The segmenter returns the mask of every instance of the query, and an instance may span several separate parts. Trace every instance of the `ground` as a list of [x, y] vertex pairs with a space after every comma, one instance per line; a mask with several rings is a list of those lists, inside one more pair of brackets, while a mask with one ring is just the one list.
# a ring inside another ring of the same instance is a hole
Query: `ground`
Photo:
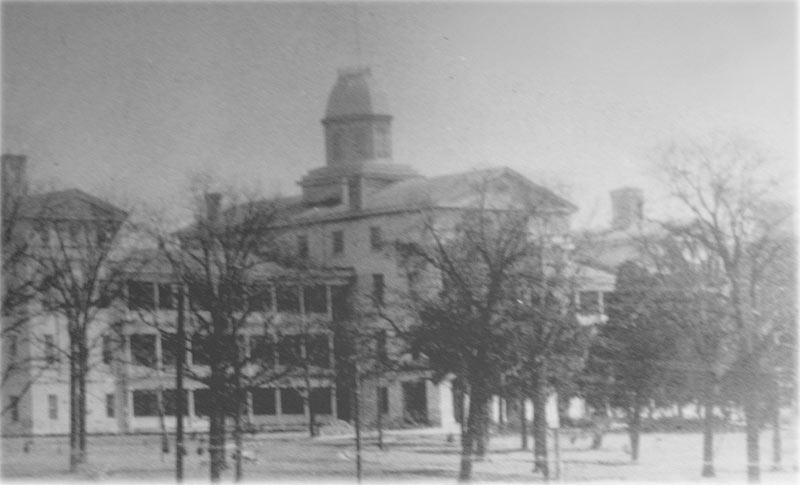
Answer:
[[[600, 450], [589, 450], [590, 438], [586, 436], [560, 436], [561, 476], [563, 482], [686, 482], [715, 483], [745, 482], [745, 441], [743, 433], [719, 433], [715, 445], [717, 475], [716, 479], [702, 479], [700, 475], [702, 437], [697, 433], [650, 433], [643, 435], [640, 461], [636, 465], [630, 461], [627, 434], [619, 432], [607, 434]], [[3, 438], [2, 480], [71, 481], [77, 480], [120, 481], [143, 480], [166, 482], [174, 480], [174, 453], [161, 456], [159, 435], [134, 436], [94, 436], [89, 439], [90, 466], [80, 475], [68, 475], [67, 470], [69, 457], [66, 437], [35, 437], [25, 453], [26, 438]], [[355, 481], [355, 451], [352, 436], [329, 436], [311, 439], [299, 433], [274, 433], [248, 437], [247, 447], [254, 460], [245, 463], [245, 479], [251, 481]], [[364, 440], [363, 472], [365, 481], [398, 481], [455, 482], [459, 461], [458, 436], [439, 430], [411, 430], [387, 433], [385, 450], [377, 449], [375, 434], [368, 434]], [[512, 434], [493, 436], [489, 457], [473, 466], [476, 481], [521, 482], [542, 481], [541, 475], [532, 473], [532, 452], [520, 450], [520, 436]], [[797, 483], [797, 456], [794, 437], [787, 429], [783, 437], [783, 463], [780, 471], [771, 471], [771, 431], [761, 434], [762, 482], [767, 483]], [[185, 460], [185, 476], [189, 481], [208, 480], [207, 453], [197, 454], [204, 444], [199, 439], [187, 440], [188, 454]]]

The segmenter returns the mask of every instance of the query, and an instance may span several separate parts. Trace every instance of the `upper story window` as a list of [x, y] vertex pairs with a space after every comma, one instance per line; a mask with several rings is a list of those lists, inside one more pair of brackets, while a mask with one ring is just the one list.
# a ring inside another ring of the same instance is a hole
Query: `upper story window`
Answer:
[[248, 289], [250, 290], [249, 299], [248, 310], [254, 312], [264, 312], [269, 311], [272, 307], [272, 287], [264, 284], [254, 284]]
[[[162, 362], [165, 367], [175, 366], [177, 358], [179, 354], [181, 346], [176, 334], [174, 333], [162, 333], [161, 336], [162, 358]], [[183, 347], [185, 351], [185, 341]]]
[[207, 347], [209, 347], [208, 343], [209, 337], [201, 334], [194, 334], [191, 338], [191, 349], [192, 365], [209, 365], [209, 356]]
[[330, 368], [330, 352], [329, 339], [327, 334], [311, 334], [306, 336], [306, 357], [311, 365], [323, 368]]
[[250, 350], [250, 360], [265, 367], [273, 367], [275, 360], [275, 343], [270, 335], [252, 335], [249, 340]]
[[111, 364], [113, 359], [114, 351], [114, 338], [110, 335], [104, 335], [102, 341], [102, 362], [107, 365]]
[[344, 235], [343, 231], [339, 230], [332, 232], [332, 250], [333, 254], [342, 254], [344, 251]]
[[158, 301], [158, 309], [177, 309], [177, 292], [174, 285], [167, 283], [161, 283], [157, 285]]
[[128, 281], [128, 308], [132, 310], [151, 310], [155, 308], [155, 287], [153, 282], [135, 281]]
[[132, 334], [130, 337], [130, 343], [132, 360], [133, 364], [148, 367], [154, 367], [157, 361], [156, 354], [156, 334]]
[[382, 250], [383, 244], [382, 232], [380, 227], [370, 227], [370, 246], [373, 251], [377, 251]]
[[298, 257], [303, 258], [307, 258], [309, 255], [309, 243], [307, 235], [297, 235], [297, 251]]
[[48, 401], [49, 419], [54, 420], [58, 420], [58, 400], [56, 394], [48, 394]]
[[208, 310], [213, 298], [213, 294], [210, 289], [206, 285], [199, 283], [192, 283], [188, 285], [189, 300], [191, 307], [196, 310]]
[[325, 285], [316, 285], [314, 286], [304, 287], [304, 295], [305, 313], [327, 313], [328, 309], [327, 293]]
[[279, 339], [277, 346], [279, 364], [285, 366], [298, 366], [303, 364], [303, 337], [300, 335], [285, 335]]
[[47, 365], [53, 365], [57, 360], [57, 350], [54, 337], [51, 333], [44, 335], [45, 351], [45, 361]]
[[376, 336], [376, 348], [377, 358], [382, 362], [386, 361], [388, 355], [387, 340], [387, 332], [384, 330], [380, 330]]
[[298, 288], [293, 286], [282, 287], [280, 286], [276, 288], [277, 312], [296, 313], [300, 313], [300, 306]]

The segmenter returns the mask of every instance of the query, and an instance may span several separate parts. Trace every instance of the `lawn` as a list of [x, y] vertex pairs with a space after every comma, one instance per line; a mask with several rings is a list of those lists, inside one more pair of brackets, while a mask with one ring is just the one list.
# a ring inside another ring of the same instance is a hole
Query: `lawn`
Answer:
[[[630, 461], [627, 436], [623, 433], [606, 434], [602, 449], [589, 451], [589, 437], [561, 436], [562, 480], [566, 482], [675, 482], [728, 483], [745, 481], [745, 442], [743, 433], [721, 433], [717, 435], [715, 447], [718, 476], [714, 479], [701, 479], [701, 435], [696, 433], [651, 433], [643, 435], [640, 462], [635, 464]], [[27, 440], [22, 438], [3, 438], [2, 474], [3, 480], [70, 481], [78, 480], [119, 481], [170, 481], [174, 476], [174, 453], [163, 456], [160, 452], [160, 437], [152, 435], [130, 436], [94, 436], [89, 439], [90, 465], [84, 473], [72, 476], [67, 473], [68, 446], [66, 437], [34, 438], [27, 454], [23, 449]], [[350, 481], [355, 479], [354, 445], [351, 437], [320, 437], [312, 440], [299, 433], [274, 433], [248, 437], [247, 446], [254, 459], [245, 463], [245, 479], [252, 481]], [[368, 481], [397, 481], [454, 482], [459, 462], [459, 436], [429, 430], [388, 433], [385, 450], [378, 450], [373, 434], [366, 437], [363, 455], [364, 478]], [[519, 437], [515, 435], [493, 436], [489, 457], [474, 466], [476, 481], [522, 482], [542, 481], [541, 476], [532, 472], [532, 453], [519, 450]], [[781, 471], [771, 471], [771, 433], [762, 433], [762, 482], [767, 483], [796, 483], [797, 452], [794, 438], [787, 429], [783, 438], [783, 465]], [[204, 444], [199, 438], [187, 441], [188, 451], [185, 461], [185, 477], [191, 481], [208, 479], [207, 452], [197, 453]]]

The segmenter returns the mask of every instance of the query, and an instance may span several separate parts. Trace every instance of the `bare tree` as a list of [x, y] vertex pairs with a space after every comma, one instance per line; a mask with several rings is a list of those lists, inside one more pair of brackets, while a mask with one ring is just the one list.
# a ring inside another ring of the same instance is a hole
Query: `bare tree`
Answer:
[[459, 481], [471, 480], [473, 456], [481, 440], [487, 436], [488, 406], [491, 396], [499, 391], [498, 383], [514, 363], [510, 352], [517, 337], [515, 324], [509, 319], [506, 311], [516, 292], [514, 287], [525, 263], [536, 255], [536, 247], [530, 236], [534, 221], [544, 217], [563, 218], [570, 209], [544, 206], [523, 198], [512, 205], [499, 203], [493, 195], [498, 187], [498, 180], [486, 177], [473, 187], [475, 204], [468, 209], [440, 214], [441, 220], [437, 220], [433, 211], [423, 212], [423, 238], [421, 242], [398, 243], [398, 248], [410, 278], [409, 285], [419, 323], [410, 333], [413, 346], [425, 354], [432, 368], [439, 374], [451, 374], [464, 382], [469, 398], [469, 408], [465, 426], [462, 419], [462, 446]]
[[[309, 277], [305, 261], [301, 259], [285, 244], [280, 224], [285, 214], [279, 200], [260, 200], [231, 192], [223, 209], [220, 193], [204, 193], [204, 207], [197, 211], [194, 224], [178, 233], [162, 230], [158, 235], [160, 249], [176, 282], [188, 289], [192, 352], [204, 365], [187, 368], [186, 376], [208, 385], [210, 430], [209, 435], [210, 474], [211, 482], [218, 482], [226, 465], [225, 448], [226, 416], [234, 417], [234, 439], [237, 446], [235, 479], [242, 479], [241, 452], [243, 425], [242, 417], [248, 388], [278, 382], [302, 368], [309, 388], [312, 356], [306, 353], [308, 346], [298, 339], [296, 349], [300, 358], [296, 365], [275, 366], [277, 347], [290, 344], [286, 339], [300, 328], [296, 321], [288, 327], [277, 325], [269, 309], [273, 301], [272, 292], [277, 282], [291, 294], [278, 294], [275, 299], [279, 308], [283, 298], [290, 297], [298, 309], [302, 298], [301, 292]], [[245, 330], [256, 325], [263, 330], [263, 338], [275, 337], [273, 341], [263, 343], [272, 347], [270, 354], [250, 351], [243, 345]], [[306, 388], [305, 399], [310, 399], [311, 390]]]
[[649, 296], [662, 316], [667, 318], [681, 335], [680, 340], [687, 358], [687, 386], [698, 390], [704, 410], [703, 453], [702, 477], [715, 477], [714, 462], [714, 410], [719, 402], [723, 377], [731, 366], [738, 337], [724, 301], [724, 280], [718, 260], [713, 257], [709, 258], [705, 249], [693, 238], [685, 236], [683, 224], [661, 224], [662, 230], [657, 237], [643, 238], [638, 241], [644, 261], [658, 282]]
[[672, 196], [691, 217], [692, 223], [686, 226], [683, 233], [693, 240], [718, 262], [724, 283], [724, 300], [739, 338], [737, 345], [737, 375], [742, 385], [746, 423], [748, 478], [752, 483], [760, 480], [758, 439], [763, 405], [760, 384], [775, 371], [769, 366], [769, 358], [778, 336], [795, 323], [776, 316], [770, 300], [765, 297], [768, 279], [781, 266], [780, 255], [794, 253], [795, 240], [787, 226], [793, 211], [775, 204], [771, 200], [778, 187], [769, 170], [769, 160], [760, 152], [737, 140], [725, 140], [708, 144], [672, 145], [664, 151], [659, 167]]
[[[537, 220], [537, 227], [531, 238], [534, 243], [535, 254], [530, 257], [515, 276], [514, 281], [518, 296], [508, 307], [508, 317], [519, 326], [518, 366], [512, 372], [522, 386], [533, 399], [533, 427], [535, 471], [540, 471], [548, 478], [546, 402], [554, 381], [568, 382], [581, 367], [592, 335], [592, 327], [582, 325], [577, 316], [580, 310], [577, 306], [577, 297], [580, 293], [585, 277], [582, 272], [585, 268], [574, 262], [575, 250], [569, 242], [561, 240], [557, 230], [546, 218]], [[594, 291], [595, 307], [590, 311], [599, 312], [598, 294]], [[584, 307], [589, 308], [591, 302], [587, 301]], [[589, 299], [588, 293], [584, 298]]]
[[[43, 302], [46, 311], [59, 316], [66, 324], [69, 343], [66, 352], [70, 369], [70, 471], [76, 471], [87, 459], [86, 436], [86, 380], [90, 369], [89, 354], [95, 340], [95, 334], [106, 321], [100, 316], [119, 293], [123, 264], [114, 254], [119, 249], [120, 233], [127, 216], [125, 212], [80, 191], [46, 193], [38, 197], [35, 222], [40, 244], [29, 253], [29, 264], [40, 277]], [[77, 207], [64, 207], [67, 199], [79, 201]]]

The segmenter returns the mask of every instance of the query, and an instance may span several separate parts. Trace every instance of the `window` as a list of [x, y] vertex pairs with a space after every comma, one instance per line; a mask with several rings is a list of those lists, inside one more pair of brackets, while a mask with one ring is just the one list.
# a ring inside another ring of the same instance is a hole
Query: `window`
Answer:
[[314, 285], [316, 286], [305, 287], [303, 288], [304, 292], [305, 313], [327, 313], [327, 305], [328, 307], [326, 287], [323, 285]]
[[328, 335], [324, 334], [316, 334], [314, 335], [308, 335], [306, 339], [306, 348], [307, 358], [311, 365], [322, 368], [330, 368], [330, 353]]
[[378, 393], [378, 398], [379, 412], [382, 414], [389, 414], [389, 396], [387, 387], [380, 387], [377, 389]]
[[209, 361], [207, 349], [205, 344], [207, 337], [199, 334], [194, 334], [191, 339], [192, 343], [192, 363], [195, 365], [209, 365]]
[[161, 333], [162, 353], [162, 362], [163, 366], [174, 366], [176, 363], [176, 359], [179, 348], [179, 342], [176, 334], [172, 333]]
[[252, 411], [254, 415], [276, 415], [275, 388], [256, 388], [251, 391], [252, 399]]
[[384, 305], [384, 297], [385, 289], [384, 278], [383, 274], [372, 274], [373, 286], [373, 300], [376, 305]]
[[312, 388], [310, 396], [310, 401], [309, 403], [311, 412], [315, 414], [332, 414], [331, 399], [331, 388]]
[[109, 418], [113, 418], [115, 415], [115, 399], [114, 394], [106, 394], [105, 402], [106, 408], [106, 416]]
[[281, 406], [282, 414], [304, 414], [303, 399], [298, 390], [291, 388], [281, 388]]
[[259, 284], [255, 284], [250, 287], [250, 297], [249, 310], [255, 312], [264, 312], [269, 311], [272, 307], [272, 290], [270, 286]]
[[383, 246], [382, 233], [380, 227], [370, 227], [370, 246], [373, 251], [377, 251], [381, 250]]
[[579, 297], [580, 313], [600, 313], [599, 292], [595, 291], [583, 291], [579, 293]]
[[333, 254], [340, 254], [344, 252], [344, 246], [343, 231], [339, 230], [340, 231], [332, 231], [332, 240], [333, 246], [332, 248]]
[[113, 289], [110, 283], [106, 281], [99, 281], [97, 285], [97, 295], [96, 304], [98, 308], [102, 308], [104, 309], [110, 307], [112, 298]]
[[150, 282], [134, 281], [128, 281], [128, 308], [132, 310], [151, 310], [155, 308], [155, 288], [154, 283]]
[[14, 423], [19, 421], [19, 396], [9, 396], [9, 410], [11, 419]]
[[102, 360], [103, 364], [109, 365], [112, 363], [114, 350], [114, 341], [111, 335], [104, 335], [102, 341]]
[[213, 300], [213, 294], [207, 286], [199, 283], [192, 283], [188, 285], [188, 290], [191, 308], [195, 310], [207, 311], [209, 309], [209, 305]]
[[300, 309], [298, 291], [297, 287], [291, 286], [286, 287], [277, 287], [277, 312], [295, 313], [299, 313]]
[[250, 352], [251, 360], [264, 367], [270, 367], [274, 365], [275, 353], [275, 345], [270, 335], [252, 335], [250, 338]]
[[44, 335], [45, 349], [45, 361], [47, 365], [51, 365], [57, 362], [57, 350], [55, 345], [54, 336], [51, 334]]
[[156, 334], [132, 334], [130, 337], [130, 343], [132, 359], [133, 364], [148, 367], [155, 367], [156, 363]]
[[173, 285], [166, 283], [159, 283], [158, 286], [158, 309], [176, 309], [176, 305], [177, 301], [175, 289]]
[[57, 396], [53, 394], [48, 394], [48, 409], [49, 419], [54, 420], [58, 420], [58, 405]]
[[302, 337], [299, 335], [288, 335], [281, 338], [278, 343], [279, 363], [280, 365], [289, 366], [297, 366], [302, 364]]
[[307, 235], [297, 235], [297, 251], [298, 257], [303, 258], [307, 258], [309, 254], [309, 243]]
[[208, 416], [209, 412], [212, 407], [211, 398], [211, 393], [210, 389], [205, 388], [203, 389], [198, 389], [193, 391], [194, 399], [194, 405], [195, 415], [200, 416]]
[[[176, 389], [167, 389], [163, 391], [162, 397], [163, 395], [164, 414], [168, 416], [175, 416], [178, 408], [177, 398], [179, 396]], [[188, 394], [187, 390], [183, 390], [182, 412], [184, 416], [188, 416]]]
[[384, 362], [387, 358], [387, 332], [384, 330], [379, 330], [376, 336], [376, 349], [377, 357], [380, 362]]
[[134, 416], [138, 417], [149, 416], [158, 416], [158, 404], [156, 391], [152, 390], [133, 390], [133, 400]]

